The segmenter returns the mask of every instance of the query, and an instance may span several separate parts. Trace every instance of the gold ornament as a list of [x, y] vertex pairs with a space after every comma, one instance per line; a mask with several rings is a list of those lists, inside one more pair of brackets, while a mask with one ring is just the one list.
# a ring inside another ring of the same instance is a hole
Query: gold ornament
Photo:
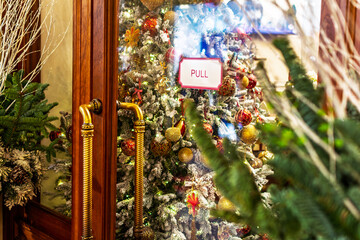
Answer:
[[161, 94], [163, 94], [169, 92], [171, 88], [170, 79], [165, 76], [164, 76], [160, 78], [158, 84], [157, 82], [155, 86], [155, 90], [156, 90]]
[[254, 145], [252, 149], [254, 151], [266, 151], [267, 149], [266, 145], [264, 144], [258, 139]]
[[130, 30], [126, 30], [125, 37], [125, 41], [127, 42], [126, 47], [135, 47], [138, 43], [140, 35], [140, 31], [139, 29], [135, 29], [135, 27], [131, 27], [131, 29]]
[[193, 153], [191, 149], [184, 147], [186, 148], [183, 148], [179, 151], [178, 156], [180, 161], [184, 163], [186, 163], [190, 162], [193, 158]]
[[249, 85], [249, 80], [247, 76], [243, 76], [242, 81], [242, 83], [241, 84], [244, 89]]
[[142, 4], [146, 7], [151, 11], [152, 11], [163, 4], [164, 0], [141, 0]]
[[223, 197], [221, 197], [217, 205], [217, 207], [219, 210], [228, 211], [235, 211], [236, 209], [235, 205], [229, 200], [227, 198]]
[[256, 141], [257, 135], [257, 129], [252, 125], [246, 125], [248, 126], [244, 126], [241, 133], [241, 139], [244, 143], [248, 144], [252, 144]]
[[173, 142], [177, 142], [181, 137], [181, 132], [179, 128], [175, 127], [171, 127], [167, 129], [165, 133], [165, 137], [168, 141]]
[[169, 11], [165, 13], [164, 18], [164, 22], [168, 20], [169, 20], [169, 24], [172, 25], [174, 24], [176, 16], [176, 13], [173, 11]]
[[125, 83], [121, 84], [121, 85], [118, 90], [118, 99], [120, 102], [124, 102], [125, 100], [125, 98], [128, 94], [129, 96], [128, 90]]
[[263, 151], [259, 153], [258, 158], [262, 161], [264, 162], [262, 163], [267, 163], [267, 161], [274, 159], [274, 154], [269, 151]]

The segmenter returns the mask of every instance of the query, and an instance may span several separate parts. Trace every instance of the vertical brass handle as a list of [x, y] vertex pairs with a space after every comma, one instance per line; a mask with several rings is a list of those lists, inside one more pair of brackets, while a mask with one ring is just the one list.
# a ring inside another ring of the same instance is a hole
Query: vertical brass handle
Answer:
[[91, 223], [92, 219], [92, 161], [94, 127], [91, 117], [90, 111], [95, 113], [100, 114], [102, 109], [102, 104], [100, 100], [94, 99], [88, 104], [81, 105], [79, 108], [81, 114], [83, 118], [83, 122], [82, 127], [81, 134], [83, 138], [83, 225], [82, 240], [88, 240], [93, 239]]
[[145, 127], [145, 123], [143, 119], [143, 114], [140, 108], [137, 104], [131, 103], [126, 103], [117, 101], [117, 109], [127, 109], [132, 111], [135, 113], [136, 119], [134, 124], [135, 136], [136, 147], [135, 164], [135, 190], [134, 223], [134, 235], [136, 240], [154, 239], [154, 235], [150, 228], [143, 228], [143, 176], [144, 154], [144, 143]]

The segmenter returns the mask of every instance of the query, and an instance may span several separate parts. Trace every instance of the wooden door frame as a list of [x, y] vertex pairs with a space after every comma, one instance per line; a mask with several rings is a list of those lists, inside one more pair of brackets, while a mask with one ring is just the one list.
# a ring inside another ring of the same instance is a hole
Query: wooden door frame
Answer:
[[74, 6], [73, 67], [73, 129], [72, 206], [72, 240], [81, 240], [82, 228], [82, 139], [80, 135], [80, 127], [83, 121], [78, 109], [81, 104], [89, 103], [91, 99], [98, 98], [103, 102], [103, 112], [98, 116], [92, 115], [95, 128], [94, 137], [94, 146], [96, 146], [93, 156], [93, 219], [92, 224], [94, 239], [98, 240], [115, 239], [116, 201], [116, 158], [117, 148], [116, 144], [117, 128], [116, 103], [117, 93], [117, 69], [118, 65], [117, 58], [117, 39], [118, 31], [117, 26], [118, 0], [74, 0]]

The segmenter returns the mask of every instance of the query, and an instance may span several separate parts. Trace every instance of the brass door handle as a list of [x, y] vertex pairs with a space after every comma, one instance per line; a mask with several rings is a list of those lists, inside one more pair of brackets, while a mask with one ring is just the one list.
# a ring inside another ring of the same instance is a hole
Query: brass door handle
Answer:
[[81, 134], [83, 138], [83, 223], [82, 240], [88, 240], [93, 239], [92, 232], [91, 221], [92, 223], [92, 175], [93, 141], [94, 125], [92, 124], [91, 111], [99, 115], [102, 111], [102, 102], [98, 99], [94, 99], [88, 104], [81, 105], [79, 108], [81, 114], [83, 118], [83, 122], [82, 127]]
[[144, 154], [144, 143], [145, 127], [145, 123], [143, 119], [143, 115], [142, 111], [138, 105], [133, 103], [128, 103], [116, 101], [117, 110], [122, 109], [127, 109], [133, 111], [135, 114], [136, 119], [134, 123], [135, 137], [136, 146], [135, 165], [135, 190], [134, 223], [134, 235], [136, 240], [149, 240], [154, 239], [154, 235], [153, 231], [149, 228], [144, 228], [143, 225], [143, 176]]

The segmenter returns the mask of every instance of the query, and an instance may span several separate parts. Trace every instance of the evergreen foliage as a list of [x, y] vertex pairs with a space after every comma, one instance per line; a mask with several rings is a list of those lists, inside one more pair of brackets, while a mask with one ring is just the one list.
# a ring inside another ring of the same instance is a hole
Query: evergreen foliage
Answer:
[[30, 151], [35, 150], [47, 151], [47, 159], [50, 160], [50, 156], [55, 154], [53, 147], [58, 141], [53, 142], [47, 147], [40, 145], [40, 141], [44, 138], [48, 137], [49, 131], [47, 131], [57, 129], [50, 123], [58, 118], [49, 116], [50, 110], [55, 107], [58, 103], [51, 103], [49, 104], [45, 98], [45, 91], [49, 85], [23, 80], [24, 71], [22, 70], [9, 75], [6, 80], [3, 95], [0, 96], [0, 136], [3, 142], [5, 148], [16, 148]]
[[[259, 126], [262, 130], [261, 139], [275, 155], [275, 159], [269, 162], [275, 173], [272, 177], [272, 183], [267, 190], [271, 195], [272, 204], [270, 208], [265, 207], [261, 199], [260, 191], [256, 187], [251, 173], [244, 162], [245, 155], [237, 150], [228, 141], [224, 142], [224, 155], [220, 154], [202, 127], [202, 119], [191, 102], [186, 103], [187, 108], [186, 112], [188, 121], [192, 122], [192, 134], [202, 152], [205, 154], [216, 173], [215, 181], [217, 186], [224, 196], [231, 200], [239, 209], [240, 213], [219, 211], [213, 213], [230, 221], [243, 222], [259, 227], [259, 231], [268, 233], [272, 239], [349, 239], [353, 240], [360, 239], [360, 161], [359, 157], [360, 145], [360, 123], [351, 119], [332, 119], [327, 117], [321, 109], [324, 95], [321, 87], [314, 89], [311, 81], [306, 75], [303, 67], [286, 39], [277, 39], [273, 43], [282, 53], [289, 69], [293, 84], [284, 93], [291, 102], [296, 114], [301, 117], [309, 128], [314, 131], [323, 142], [330, 146], [329, 132], [333, 134], [334, 143], [331, 150], [336, 153], [336, 178], [332, 179], [321, 172], [307, 152], [306, 146], [311, 146], [319, 157], [322, 165], [327, 169], [331, 169], [332, 156], [320, 146], [309, 138], [297, 135], [290, 122], [279, 108], [273, 108], [281, 122], [277, 124], [270, 123]], [[259, 65], [258, 78], [266, 78], [266, 74], [261, 63]]]

